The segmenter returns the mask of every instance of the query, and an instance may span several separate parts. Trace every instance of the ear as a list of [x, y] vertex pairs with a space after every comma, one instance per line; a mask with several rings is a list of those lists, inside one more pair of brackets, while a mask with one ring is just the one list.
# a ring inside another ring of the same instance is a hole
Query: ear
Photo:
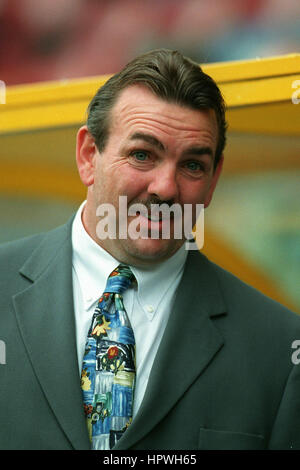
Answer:
[[204, 202], [204, 208], [208, 207], [212, 199], [213, 194], [220, 176], [222, 170], [224, 159], [224, 155], [221, 155], [220, 159], [214, 172], [210, 186], [207, 194], [206, 195]]
[[94, 178], [95, 158], [98, 151], [93, 137], [89, 132], [87, 126], [83, 125], [79, 130], [77, 134], [76, 145], [76, 160], [79, 173], [80, 177], [82, 181], [85, 186], [91, 186], [94, 182]]

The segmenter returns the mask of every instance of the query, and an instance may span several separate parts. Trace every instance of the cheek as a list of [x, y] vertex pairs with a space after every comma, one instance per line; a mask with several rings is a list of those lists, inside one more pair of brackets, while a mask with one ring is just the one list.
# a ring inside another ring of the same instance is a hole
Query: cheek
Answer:
[[186, 179], [184, 183], [181, 187], [180, 194], [181, 204], [199, 204], [204, 203], [205, 197], [209, 190], [209, 184], [207, 181], [203, 181], [187, 182]]
[[116, 184], [114, 186], [118, 188], [118, 192], [128, 196], [129, 200], [135, 198], [142, 196], [146, 191], [149, 184], [149, 176], [147, 172], [138, 171], [130, 166], [124, 167], [118, 170], [116, 178], [114, 178]]

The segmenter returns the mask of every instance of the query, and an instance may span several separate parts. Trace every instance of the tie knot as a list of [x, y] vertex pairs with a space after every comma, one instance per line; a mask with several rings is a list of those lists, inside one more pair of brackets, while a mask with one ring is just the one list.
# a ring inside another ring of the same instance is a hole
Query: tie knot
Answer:
[[135, 278], [130, 268], [126, 265], [121, 264], [109, 275], [105, 290], [106, 293], [118, 293], [120, 294], [130, 287], [132, 283]]

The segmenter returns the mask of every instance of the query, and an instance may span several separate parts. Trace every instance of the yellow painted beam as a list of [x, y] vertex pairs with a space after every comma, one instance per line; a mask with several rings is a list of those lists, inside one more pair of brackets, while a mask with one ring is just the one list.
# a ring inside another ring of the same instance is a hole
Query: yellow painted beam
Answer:
[[255, 106], [251, 106], [239, 108], [230, 108], [227, 113], [228, 127], [229, 132], [235, 132], [255, 135], [259, 135], [288, 136], [293, 136], [300, 137], [300, 104], [296, 105], [289, 101], [272, 104], [268, 103]]
[[56, 199], [61, 201], [80, 202], [84, 200], [86, 196], [86, 190], [81, 182], [78, 174], [74, 171], [53, 165], [37, 164], [32, 165], [29, 163], [24, 162], [17, 165], [13, 162], [1, 164], [0, 190], [6, 197], [10, 195], [14, 196], [33, 197], [40, 199], [44, 197], [52, 199]]
[[[6, 105], [0, 105], [0, 135], [13, 132], [31, 131], [35, 129], [43, 129], [60, 126], [80, 125], [85, 119], [86, 109], [91, 98], [99, 87], [104, 84], [109, 76], [100, 76], [83, 79], [77, 79], [54, 82], [47, 82], [30, 85], [7, 87]], [[274, 105], [290, 104], [291, 113], [295, 115], [297, 105], [291, 105], [291, 97], [293, 92], [292, 83], [300, 78], [300, 53], [279, 57], [248, 61], [239, 61], [216, 64], [206, 64], [202, 68], [218, 82], [223, 93], [230, 113], [240, 108], [241, 112], [237, 114], [228, 115], [229, 129], [238, 130], [238, 123], [247, 121], [249, 107], [270, 104]], [[289, 117], [289, 111], [285, 108], [284, 123], [285, 132], [295, 133], [295, 126], [291, 125], [291, 131], [287, 122], [292, 121]], [[276, 133], [280, 127], [278, 123], [280, 115], [276, 114], [277, 118], [269, 122], [270, 132]]]
[[287, 102], [293, 107], [298, 107], [292, 103], [292, 94], [296, 91], [291, 85], [298, 79], [300, 79], [300, 69], [299, 71], [299, 75], [295, 74], [289, 76], [251, 80], [245, 80], [245, 81], [220, 84], [221, 90], [228, 107], [230, 109], [238, 107], [243, 107], [266, 104], [274, 104]]
[[300, 68], [300, 53], [293, 53], [284, 55], [265, 58], [259, 58], [243, 60], [231, 61], [215, 63], [203, 64], [201, 66], [205, 72], [211, 75], [218, 83], [235, 82], [239, 82], [245, 80], [255, 80], [263, 78], [299, 74]]
[[50, 103], [49, 102], [16, 108], [11, 108], [7, 107], [2, 114], [0, 108], [0, 133], [10, 133], [35, 131], [37, 129], [49, 129], [56, 127], [79, 125], [84, 122], [86, 117], [85, 114], [87, 105], [87, 101], [75, 101]]
[[68, 79], [56, 81], [48, 81], [22, 85], [18, 85], [7, 87], [6, 103], [6, 107], [12, 108], [16, 109], [25, 106], [42, 105], [40, 104], [79, 101], [87, 100], [94, 95], [98, 88], [102, 86], [111, 75], [103, 75], [101, 76], [91, 77], [76, 79]]

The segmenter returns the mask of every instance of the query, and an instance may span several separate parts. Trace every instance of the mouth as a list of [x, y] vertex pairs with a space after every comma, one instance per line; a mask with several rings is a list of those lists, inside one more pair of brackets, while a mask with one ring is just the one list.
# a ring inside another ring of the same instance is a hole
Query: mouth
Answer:
[[[152, 222], [159, 222], [163, 220], [166, 220], [166, 218], [163, 218], [161, 214], [151, 214], [147, 216], [147, 219]], [[143, 214], [141, 214], [139, 215], [143, 216]]]
[[173, 219], [173, 214], [169, 214], [167, 217], [165, 214], [165, 216], [160, 212], [157, 213], [149, 211], [148, 212], [147, 214], [141, 212], [137, 212], [137, 216], [147, 220], [150, 222], [156, 223], [160, 222], [169, 221]]
[[172, 238], [171, 234], [173, 230], [173, 219], [170, 215], [168, 216], [163, 215], [160, 213], [151, 213], [145, 214], [141, 211], [137, 216], [142, 237], [153, 239], [167, 239]]
[[[140, 234], [141, 238], [161, 239], [162, 238], [171, 239], [173, 233], [176, 216], [176, 210], [174, 213], [174, 204], [172, 207], [166, 203], [155, 203], [152, 201], [142, 202], [138, 202], [130, 205], [128, 211], [130, 223], [133, 222], [131, 229]], [[182, 215], [180, 211], [180, 222], [182, 218]]]
[[164, 207], [160, 208], [160, 206], [158, 205], [154, 205], [154, 207], [145, 207], [145, 211], [139, 212], [136, 214], [138, 215], [148, 219], [149, 221], [156, 222], [173, 219], [174, 218], [174, 214]]
[[146, 215], [144, 213], [138, 212], [137, 213], [137, 217], [139, 217], [141, 219], [146, 220], [150, 222], [155, 223], [162, 222], [163, 218], [159, 215], [150, 214]]

